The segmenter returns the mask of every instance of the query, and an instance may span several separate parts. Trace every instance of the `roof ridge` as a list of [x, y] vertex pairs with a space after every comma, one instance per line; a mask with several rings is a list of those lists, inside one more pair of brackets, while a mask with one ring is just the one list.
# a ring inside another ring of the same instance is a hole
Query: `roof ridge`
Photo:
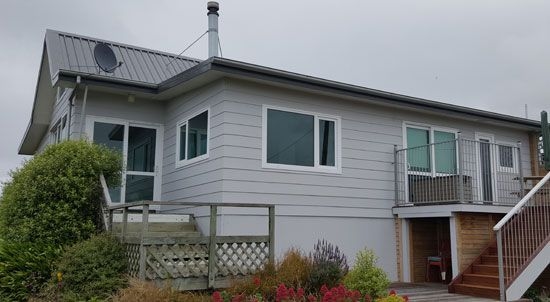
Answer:
[[47, 28], [46, 31], [46, 36], [49, 32], [51, 34], [55, 34], [69, 36], [73, 38], [85, 39], [97, 42], [101, 42], [114, 45], [121, 46], [126, 48], [130, 48], [136, 50], [149, 52], [167, 56], [169, 57], [182, 59], [192, 61], [199, 63], [203, 61], [203, 60], [187, 56], [180, 55], [168, 52], [139, 46], [118, 42], [113, 41], [79, 34], [72, 33], [51, 29]]

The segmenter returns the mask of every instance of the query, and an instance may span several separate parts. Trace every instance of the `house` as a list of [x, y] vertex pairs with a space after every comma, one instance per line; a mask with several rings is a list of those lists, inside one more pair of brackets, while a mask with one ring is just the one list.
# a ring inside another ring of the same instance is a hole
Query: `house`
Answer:
[[[499, 297], [498, 257], [493, 228], [514, 207], [545, 173], [539, 166], [538, 150], [539, 122], [521, 118], [376, 90], [223, 58], [217, 55], [217, 30], [210, 30], [210, 58], [201, 60], [69, 33], [47, 29], [31, 118], [19, 149], [20, 154], [34, 155], [48, 145], [66, 139], [85, 138], [121, 151], [126, 161], [122, 187], [109, 189], [113, 205], [142, 200], [238, 203], [268, 203], [276, 206], [276, 254], [280, 255], [291, 246], [309, 250], [317, 240], [323, 238], [338, 245], [351, 260], [359, 249], [372, 248], [379, 257], [379, 264], [393, 281], [416, 282], [438, 279], [427, 265], [427, 257], [443, 255], [447, 281], [455, 277], [451, 291]], [[507, 298], [520, 296], [539, 275], [549, 276], [548, 258], [540, 257], [550, 231], [544, 223], [549, 214], [546, 208], [531, 215], [540, 223], [542, 247], [517, 257], [505, 251], [505, 259], [524, 259], [503, 269], [523, 267], [516, 277], [505, 279], [505, 290], [520, 280], [520, 287]], [[253, 211], [226, 209], [218, 214], [218, 233], [223, 234], [235, 232], [261, 232], [260, 224], [266, 217]], [[106, 72], [97, 67], [93, 51], [98, 43], [106, 43], [123, 64]], [[539, 197], [539, 205], [547, 205], [540, 187], [530, 198]], [[217, 26], [217, 10], [210, 10], [211, 26]], [[517, 223], [510, 228], [520, 234], [526, 230]], [[519, 216], [517, 208], [508, 218]]]

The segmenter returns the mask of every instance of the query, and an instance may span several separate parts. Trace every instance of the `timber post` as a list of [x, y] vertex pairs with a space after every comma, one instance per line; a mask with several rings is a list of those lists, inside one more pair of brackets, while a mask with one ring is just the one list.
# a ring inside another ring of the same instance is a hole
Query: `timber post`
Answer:
[[209, 240], [209, 244], [208, 248], [209, 252], [208, 263], [208, 288], [213, 288], [214, 286], [216, 271], [216, 261], [217, 263], [216, 254], [216, 242], [217, 220], [217, 205], [210, 205], [210, 217]]
[[145, 248], [144, 241], [144, 236], [148, 231], [149, 206], [149, 204], [145, 204], [143, 205], [142, 216], [142, 225], [140, 245], [139, 272], [139, 279], [141, 280], [145, 280], [146, 278], [147, 252], [146, 247]]
[[268, 209], [269, 215], [269, 262], [274, 265], [275, 259], [275, 207], [270, 205]]

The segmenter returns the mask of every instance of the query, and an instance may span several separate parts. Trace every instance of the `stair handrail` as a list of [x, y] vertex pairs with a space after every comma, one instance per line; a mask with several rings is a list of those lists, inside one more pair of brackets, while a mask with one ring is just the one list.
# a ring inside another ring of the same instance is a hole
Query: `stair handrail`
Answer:
[[[109, 213], [109, 205], [112, 204], [110, 195], [106, 180], [103, 173], [101, 173], [99, 178], [102, 189], [103, 198], [102, 198], [100, 203], [102, 215], [102, 219], [104, 224], [105, 230], [110, 231], [111, 229], [111, 224], [110, 222], [112, 218], [112, 214], [106, 214]], [[109, 215], [109, 217], [106, 216]]]
[[[508, 238], [510, 230], [502, 229], [510, 223], [512, 223], [512, 219], [522, 216], [522, 211], [539, 191], [550, 179], [550, 171], [512, 208], [493, 228], [496, 233], [498, 264], [499, 288], [501, 301], [506, 301], [506, 288], [507, 290], [506, 278], [509, 282], [521, 271], [517, 265], [515, 270], [507, 266], [506, 271], [505, 270], [505, 266], [504, 251], [507, 247], [508, 243]], [[513, 264], [519, 265], [521, 266], [526, 264], [517, 262]], [[506, 264], [510, 265], [511, 260], [507, 260]], [[503, 236], [503, 231], [508, 234], [505, 234], [506, 237]]]
[[493, 227], [493, 231], [497, 232], [515, 215], [520, 212], [520, 211], [525, 205], [550, 179], [550, 172], [545, 175], [545, 176], [542, 180], [537, 183], [515, 206]]

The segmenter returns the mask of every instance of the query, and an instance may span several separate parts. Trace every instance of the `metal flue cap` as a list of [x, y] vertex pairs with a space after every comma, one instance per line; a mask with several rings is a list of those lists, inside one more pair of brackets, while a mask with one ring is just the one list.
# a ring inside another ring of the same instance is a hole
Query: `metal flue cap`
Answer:
[[219, 3], [214, 1], [209, 1], [207, 4], [208, 14], [218, 14], [219, 7]]

